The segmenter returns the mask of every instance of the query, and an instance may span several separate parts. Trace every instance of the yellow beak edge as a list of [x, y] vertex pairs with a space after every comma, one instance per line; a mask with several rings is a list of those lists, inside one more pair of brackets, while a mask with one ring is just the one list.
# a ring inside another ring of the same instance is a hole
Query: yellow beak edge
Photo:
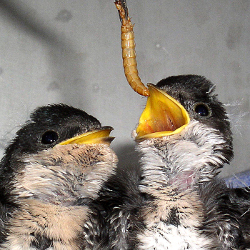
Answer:
[[97, 144], [101, 143], [110, 144], [114, 138], [109, 136], [111, 132], [114, 129], [111, 127], [103, 127], [103, 129], [91, 131], [71, 138], [60, 143], [59, 144], [59, 145], [76, 144], [88, 144], [97, 143]]
[[190, 120], [189, 115], [185, 108], [176, 100], [165, 92], [158, 88], [154, 85], [148, 84], [149, 91], [149, 95], [146, 106], [139, 120], [139, 124], [136, 130], [137, 135], [135, 140], [141, 140], [151, 138], [156, 138], [176, 134], [180, 132], [189, 124]]

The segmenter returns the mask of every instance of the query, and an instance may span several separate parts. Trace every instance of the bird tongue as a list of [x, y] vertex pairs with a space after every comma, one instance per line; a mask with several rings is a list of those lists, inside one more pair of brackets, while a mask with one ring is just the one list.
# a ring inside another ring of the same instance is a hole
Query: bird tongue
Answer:
[[60, 145], [75, 144], [84, 144], [101, 143], [105, 143], [110, 144], [111, 142], [114, 138], [109, 136], [111, 132], [114, 129], [111, 127], [104, 127], [99, 130], [96, 130], [85, 133], [74, 137], [59, 143]]
[[138, 126], [136, 130], [137, 135], [136, 139], [143, 139], [160, 137], [178, 133], [189, 123], [190, 119], [188, 113], [180, 103], [172, 97], [152, 84], [148, 84], [149, 92], [150, 94], [147, 100], [146, 106], [140, 118]]

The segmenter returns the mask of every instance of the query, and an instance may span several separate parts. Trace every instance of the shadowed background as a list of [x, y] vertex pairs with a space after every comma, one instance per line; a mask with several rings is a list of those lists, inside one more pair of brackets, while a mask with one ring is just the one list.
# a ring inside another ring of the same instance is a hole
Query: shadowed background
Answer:
[[[127, 83], [123, 72], [120, 43], [120, 23], [117, 11], [112, 0], [45, 0], [41, 1], [27, 0], [0, 0], [0, 154], [24, 121], [28, 119], [31, 111], [38, 106], [62, 102], [82, 109], [96, 117], [105, 125], [111, 125], [116, 129], [112, 134], [117, 138], [112, 144], [120, 159], [120, 167], [133, 164], [137, 159], [131, 134], [145, 105], [146, 98], [136, 94]], [[234, 137], [235, 158], [232, 164], [224, 168], [223, 176], [250, 169], [249, 157], [250, 147], [250, 116], [249, 111], [250, 83], [250, 0], [182, 0], [178, 1], [162, 0], [128, 0], [128, 5], [134, 26], [139, 74], [143, 82], [155, 83], [168, 76], [182, 74], [202, 74], [216, 84], [219, 98], [225, 104], [230, 116]]]

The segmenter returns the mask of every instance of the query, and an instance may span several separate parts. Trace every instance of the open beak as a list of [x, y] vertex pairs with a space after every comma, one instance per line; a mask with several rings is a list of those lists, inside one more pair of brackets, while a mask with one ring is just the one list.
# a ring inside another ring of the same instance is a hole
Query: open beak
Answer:
[[58, 144], [60, 145], [75, 144], [90, 144], [95, 143], [99, 144], [102, 143], [106, 144], [110, 144], [114, 138], [115, 137], [110, 137], [110, 134], [113, 129], [114, 128], [106, 126], [98, 130], [91, 131], [77, 136], [71, 138], [62, 142]]
[[149, 95], [146, 106], [140, 118], [138, 128], [137, 126], [136, 133], [137, 133], [136, 140], [141, 140], [151, 138], [156, 138], [176, 134], [180, 132], [189, 124], [190, 120], [189, 115], [185, 108], [176, 100], [165, 92], [158, 88], [154, 85], [148, 84], [149, 91]]

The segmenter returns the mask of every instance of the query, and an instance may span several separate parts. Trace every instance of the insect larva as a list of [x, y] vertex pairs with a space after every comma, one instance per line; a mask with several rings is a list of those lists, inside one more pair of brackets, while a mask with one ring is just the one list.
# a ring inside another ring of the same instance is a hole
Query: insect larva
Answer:
[[136, 58], [135, 45], [134, 39], [133, 24], [132, 24], [130, 19], [123, 7], [121, 1], [116, 1], [115, 4], [117, 9], [118, 9], [120, 17], [122, 23], [121, 28], [121, 41], [122, 53], [124, 72], [128, 82], [134, 91], [141, 95], [145, 96], [149, 96], [149, 91], [147, 87], [142, 83], [140, 78], [138, 74]]

